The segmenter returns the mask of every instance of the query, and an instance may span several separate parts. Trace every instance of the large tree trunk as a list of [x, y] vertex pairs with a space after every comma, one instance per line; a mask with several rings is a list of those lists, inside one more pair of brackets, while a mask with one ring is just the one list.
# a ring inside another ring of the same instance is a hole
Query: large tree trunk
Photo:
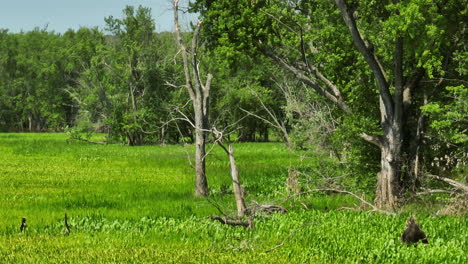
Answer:
[[378, 208], [393, 209], [397, 207], [400, 194], [400, 187], [401, 147], [399, 137], [399, 135], [393, 135], [395, 134], [390, 132], [383, 138], [385, 138], [380, 147], [381, 151], [381, 170], [378, 174], [375, 203]]
[[403, 39], [398, 36], [395, 40], [395, 67], [394, 71], [395, 77], [394, 83], [395, 89], [392, 97], [390, 90], [390, 86], [384, 70], [368, 40], [365, 42], [356, 24], [355, 19], [348, 8], [345, 0], [335, 0], [336, 5], [340, 10], [345, 23], [350, 31], [355, 46], [364, 58], [367, 64], [372, 71], [379, 91], [379, 96], [381, 119], [381, 123], [383, 136], [374, 136], [362, 135], [364, 139], [378, 146], [381, 151], [381, 170], [378, 174], [375, 204], [380, 208], [393, 209], [397, 207], [400, 194], [401, 147], [403, 138], [402, 136], [403, 126], [403, 94], [404, 90], [403, 77]]

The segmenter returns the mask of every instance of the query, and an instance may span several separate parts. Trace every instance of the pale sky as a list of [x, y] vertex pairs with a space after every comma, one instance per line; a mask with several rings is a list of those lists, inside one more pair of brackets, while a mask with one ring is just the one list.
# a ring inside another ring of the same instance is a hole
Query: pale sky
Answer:
[[[151, 8], [151, 12], [156, 24], [156, 31], [173, 31], [173, 13], [171, 0], [0, 0], [0, 29], [7, 29], [11, 32], [29, 31], [37, 27], [42, 29], [47, 26], [48, 31], [53, 31], [62, 33], [70, 28], [76, 30], [82, 26], [87, 27], [92, 27], [97, 26], [102, 30], [105, 25], [104, 18], [111, 15], [117, 18], [122, 18], [122, 11], [126, 5], [132, 5], [136, 7], [140, 5]], [[196, 15], [186, 15], [180, 14], [181, 26], [188, 25], [189, 19], [196, 20]], [[187, 7], [188, 0], [180, 0], [180, 8]]]

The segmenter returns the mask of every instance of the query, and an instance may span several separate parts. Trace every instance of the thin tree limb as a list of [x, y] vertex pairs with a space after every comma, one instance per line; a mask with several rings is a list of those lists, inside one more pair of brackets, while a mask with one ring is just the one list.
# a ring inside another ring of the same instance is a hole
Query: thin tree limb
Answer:
[[427, 175], [428, 177], [439, 180], [443, 181], [451, 185], [456, 188], [468, 193], [468, 186], [454, 180], [448, 178], [442, 177], [435, 175]]
[[379, 147], [381, 147], [383, 143], [383, 140], [381, 136], [377, 136], [369, 135], [365, 133], [361, 133], [360, 136], [360, 137], [369, 142]]
[[313, 189], [302, 192], [292, 195], [287, 198], [287, 200], [295, 197], [310, 193], [317, 192], [331, 192], [347, 194], [352, 196], [360, 201], [364, 204], [370, 207], [375, 211], [381, 213], [389, 215], [395, 215], [395, 213], [383, 210], [382, 210], [378, 208], [361, 197], [351, 192], [344, 190], [337, 189], [333, 188], [322, 188], [318, 189]]
[[332, 102], [345, 112], [347, 113], [351, 113], [351, 110], [347, 104], [341, 100], [324, 88], [315, 80], [310, 78], [303, 73], [303, 70], [299, 69], [295, 66], [287, 62], [286, 60], [275, 53], [268, 49], [263, 49], [262, 51], [263, 53], [277, 62], [285, 69], [294, 74], [297, 78], [311, 87], [320, 94]]

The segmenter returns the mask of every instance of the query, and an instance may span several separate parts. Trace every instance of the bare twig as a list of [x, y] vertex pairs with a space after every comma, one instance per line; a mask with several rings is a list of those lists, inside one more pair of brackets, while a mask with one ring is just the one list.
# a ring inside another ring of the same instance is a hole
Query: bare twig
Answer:
[[217, 209], [219, 213], [225, 217], [227, 217], [227, 215], [221, 208], [218, 203], [212, 200], [208, 197], [206, 197], [206, 200], [213, 206]]
[[283, 246], [284, 246], [285, 242], [290, 239], [293, 235], [303, 228], [311, 225], [315, 223], [305, 223], [295, 229], [291, 232], [289, 234], [282, 242], [274, 247], [269, 249], [264, 252], [267, 253], [268, 253], [273, 251]]

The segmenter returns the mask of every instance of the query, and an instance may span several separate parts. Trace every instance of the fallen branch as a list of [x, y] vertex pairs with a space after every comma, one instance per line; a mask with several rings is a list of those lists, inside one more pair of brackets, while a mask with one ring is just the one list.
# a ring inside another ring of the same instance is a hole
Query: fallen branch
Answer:
[[435, 175], [427, 175], [428, 177], [439, 180], [443, 181], [451, 185], [456, 188], [461, 190], [467, 193], [468, 193], [468, 186], [454, 180], [448, 178], [442, 177]]
[[252, 210], [252, 209], [255, 211], [261, 211], [267, 213], [267, 214], [280, 213], [284, 214], [288, 212], [288, 210], [283, 207], [278, 205], [264, 204], [259, 204], [258, 202], [254, 201], [252, 201], [252, 203], [249, 209]]
[[429, 189], [425, 190], [421, 192], [416, 193], [416, 195], [425, 195], [429, 194], [444, 193], [450, 194], [452, 195], [456, 193], [456, 192], [448, 190], [432, 189]]
[[225, 218], [227, 217], [214, 216], [210, 216], [209, 218], [213, 220], [215, 220], [221, 222], [222, 224], [236, 226], [243, 226], [247, 228], [253, 228], [253, 221], [250, 217], [247, 221], [233, 220]]
[[70, 138], [68, 138], [67, 141], [71, 140], [75, 140], [84, 142], [92, 144], [106, 145], [107, 144], [106, 142], [92, 141], [80, 138], [72, 137]]
[[364, 204], [372, 208], [373, 210], [371, 211], [374, 211], [385, 214], [390, 215], [396, 215], [395, 213], [383, 210], [378, 208], [361, 197], [351, 192], [343, 190], [331, 188], [324, 188], [320, 189], [313, 189], [296, 194], [288, 197], [285, 201], [297, 196], [299, 196], [310, 193], [317, 192], [329, 192], [342, 193], [350, 195], [362, 202]]

